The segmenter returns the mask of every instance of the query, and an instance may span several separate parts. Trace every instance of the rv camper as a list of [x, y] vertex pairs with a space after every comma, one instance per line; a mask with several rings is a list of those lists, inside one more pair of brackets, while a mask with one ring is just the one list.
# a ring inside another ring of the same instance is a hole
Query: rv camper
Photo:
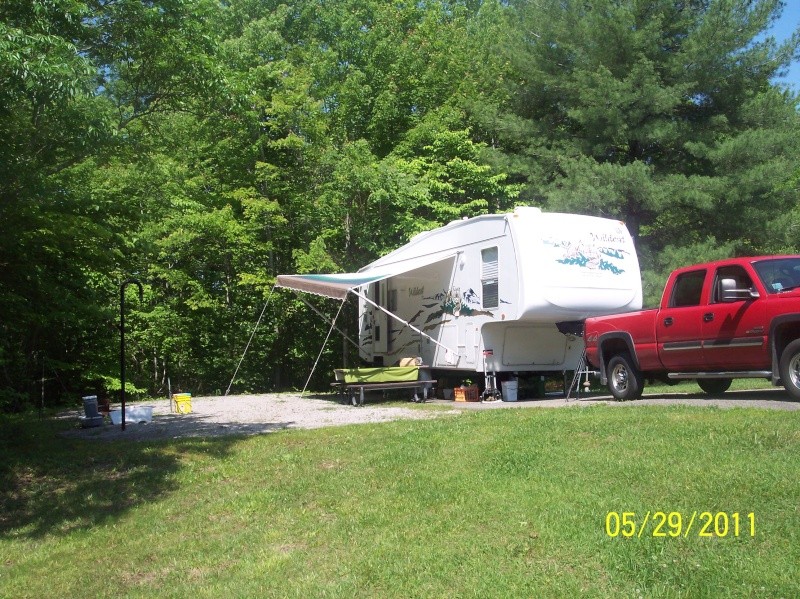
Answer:
[[526, 207], [507, 214], [486, 215], [454, 222], [416, 236], [409, 243], [353, 273], [332, 275], [281, 275], [277, 285], [343, 299], [351, 293], [359, 297], [359, 349], [361, 358], [369, 364], [390, 366], [409, 356], [420, 357], [423, 363], [437, 370], [502, 373], [513, 372], [552, 373], [575, 368], [584, 348], [580, 335], [582, 320], [589, 316], [640, 309], [642, 301], [640, 271], [632, 240], [623, 222], [582, 215], [543, 212], [537, 208]]

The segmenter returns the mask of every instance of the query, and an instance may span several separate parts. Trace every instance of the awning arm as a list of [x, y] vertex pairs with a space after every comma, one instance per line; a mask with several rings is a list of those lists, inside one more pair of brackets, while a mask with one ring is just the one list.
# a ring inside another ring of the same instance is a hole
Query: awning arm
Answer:
[[331, 327], [328, 332], [324, 340], [321, 348], [316, 360], [315, 361], [310, 373], [301, 393], [301, 397], [303, 396], [313, 375], [324, 350], [326, 344], [331, 334], [335, 327], [335, 323], [344, 305], [346, 298], [343, 298], [340, 304], [336, 315], [331, 323]]
[[341, 334], [351, 345], [360, 350], [360, 346], [339, 328], [335, 325], [335, 321], [333, 321], [300, 295], [303, 292], [299, 290], [295, 290], [298, 294], [297, 298], [313, 311], [328, 324], [331, 324], [337, 332]]
[[450, 348], [441, 343], [426, 333], [422, 331], [388, 310], [376, 303], [360, 292], [356, 291], [356, 288], [351, 288], [350, 292], [357, 296], [399, 322], [410, 328], [412, 330], [427, 338], [436, 345], [444, 349], [446, 353], [446, 361], [454, 364], [455, 360], [449, 359], [449, 356], [457, 357], [457, 352], [455, 352]]

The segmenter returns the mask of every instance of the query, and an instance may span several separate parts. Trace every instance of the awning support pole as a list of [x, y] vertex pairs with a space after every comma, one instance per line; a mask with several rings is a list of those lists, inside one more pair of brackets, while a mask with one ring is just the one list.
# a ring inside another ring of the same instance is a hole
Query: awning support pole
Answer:
[[339, 309], [336, 314], [332, 321], [331, 326], [326, 336], [319, 353], [306, 382], [301, 393], [301, 397], [303, 396], [314, 373], [318, 363], [324, 350], [324, 348], [331, 334], [335, 327], [335, 323], [340, 313], [345, 302], [345, 299], [343, 299], [340, 304]]
[[231, 388], [240, 367], [263, 317], [266, 309], [270, 302], [275, 287], [273, 284], [265, 304], [257, 321], [256, 325], [255, 325], [248, 341], [230, 382], [225, 392], [226, 397], [229, 393]]
[[[327, 323], [332, 325], [336, 324], [331, 319], [320, 311], [309, 302], [302, 297], [298, 293], [298, 299], [302, 302], [319, 316]], [[348, 336], [339, 328], [334, 326], [335, 330], [342, 335], [344, 339], [351, 343], [356, 349], [360, 349], [359, 345]]]

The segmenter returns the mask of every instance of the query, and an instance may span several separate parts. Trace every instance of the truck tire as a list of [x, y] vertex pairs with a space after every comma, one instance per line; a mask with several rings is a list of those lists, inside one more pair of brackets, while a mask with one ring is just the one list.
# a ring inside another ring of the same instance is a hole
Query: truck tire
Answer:
[[612, 395], [619, 401], [625, 401], [637, 399], [641, 397], [644, 385], [644, 378], [641, 372], [633, 365], [633, 361], [629, 353], [624, 352], [615, 355], [608, 361], [607, 370], [608, 387]]
[[800, 338], [787, 345], [781, 355], [779, 366], [779, 371], [782, 384], [794, 400], [800, 400]]
[[722, 394], [729, 389], [732, 383], [732, 379], [728, 378], [721, 378], [717, 379], [698, 379], [697, 382], [701, 389], [706, 393], [710, 395], [718, 395]]

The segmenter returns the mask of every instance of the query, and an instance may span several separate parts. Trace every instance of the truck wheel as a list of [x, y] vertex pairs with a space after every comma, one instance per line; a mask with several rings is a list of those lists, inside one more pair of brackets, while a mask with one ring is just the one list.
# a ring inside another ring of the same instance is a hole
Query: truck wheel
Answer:
[[793, 399], [800, 400], [800, 338], [789, 344], [784, 350], [781, 356], [779, 366], [779, 371], [782, 383]]
[[723, 393], [729, 389], [732, 383], [732, 379], [728, 378], [723, 378], [719, 379], [698, 379], [697, 382], [701, 389], [706, 393], [712, 395], [718, 395]]
[[637, 399], [641, 397], [644, 385], [644, 379], [642, 373], [633, 365], [633, 361], [630, 355], [626, 352], [612, 356], [608, 363], [607, 370], [608, 387], [612, 395], [619, 401], [624, 401]]

